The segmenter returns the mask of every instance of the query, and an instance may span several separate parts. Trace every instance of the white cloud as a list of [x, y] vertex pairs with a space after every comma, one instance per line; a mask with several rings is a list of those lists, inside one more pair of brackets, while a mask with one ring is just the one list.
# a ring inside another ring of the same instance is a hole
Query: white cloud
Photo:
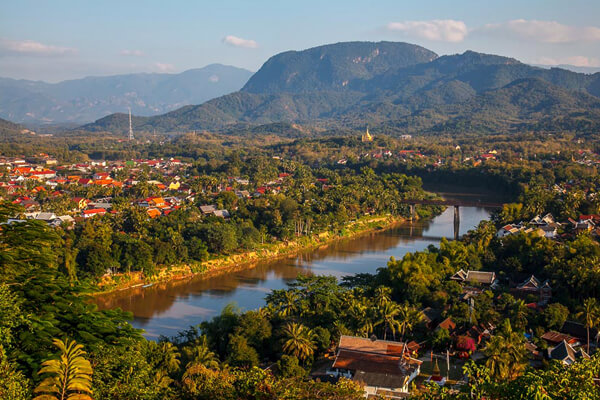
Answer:
[[45, 56], [57, 56], [68, 55], [77, 53], [77, 49], [44, 44], [42, 43], [31, 40], [18, 41], [6, 39], [0, 39], [0, 52], [2, 53], [16, 55]]
[[159, 71], [160, 72], [164, 72], [164, 73], [168, 72], [172, 72], [175, 71], [175, 66], [172, 64], [167, 63], [163, 63], [155, 62], [154, 65], [155, 69]]
[[546, 43], [569, 43], [583, 41], [600, 41], [600, 28], [591, 26], [581, 26], [583, 27], [565, 25], [555, 21], [528, 20], [522, 19], [517, 19], [498, 24], [490, 24], [486, 25], [476, 30], [487, 33], [505, 36], [509, 35], [520, 39], [524, 39]]
[[392, 22], [386, 26], [386, 30], [393, 32], [399, 32], [407, 35], [413, 37], [435, 41], [454, 42], [460, 42], [464, 40], [468, 33], [468, 29], [466, 25], [463, 21], [451, 20], [432, 20], [428, 21], [414, 21]]
[[535, 61], [536, 64], [547, 65], [570, 65], [580, 67], [600, 67], [600, 58], [595, 57], [577, 56], [569, 56], [567, 57], [541, 57]]
[[247, 48], [257, 48], [258, 46], [257, 42], [253, 40], [245, 39], [231, 35], [230, 35], [223, 37], [223, 43], [236, 47]]
[[131, 56], [140, 57], [144, 56], [144, 53], [140, 50], [130, 50], [126, 49], [120, 51], [119, 54], [123, 56]]

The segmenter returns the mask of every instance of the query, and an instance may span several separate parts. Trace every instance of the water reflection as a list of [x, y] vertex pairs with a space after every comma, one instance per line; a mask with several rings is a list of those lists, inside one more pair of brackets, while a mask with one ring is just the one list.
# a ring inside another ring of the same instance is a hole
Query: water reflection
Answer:
[[[365, 234], [357, 238], [335, 242], [326, 247], [304, 252], [288, 258], [256, 263], [251, 268], [247, 266], [220, 276], [203, 279], [199, 277], [157, 284], [147, 288], [134, 288], [98, 297], [96, 301], [101, 309], [120, 307], [134, 314], [133, 326], [146, 329], [146, 336], [150, 338], [162, 335], [172, 336], [180, 331], [218, 314], [227, 303], [234, 302], [243, 309], [253, 309], [264, 305], [264, 296], [272, 290], [284, 288], [287, 282], [292, 281], [300, 274], [332, 275], [338, 277], [364, 272], [373, 273], [380, 267], [385, 266], [391, 255], [399, 259], [407, 252], [423, 250], [430, 244], [437, 244], [440, 237], [453, 237], [453, 208], [448, 208], [445, 212], [431, 221], [400, 225], [382, 232]], [[461, 235], [475, 226], [482, 220], [489, 217], [489, 211], [481, 208], [461, 208]]]

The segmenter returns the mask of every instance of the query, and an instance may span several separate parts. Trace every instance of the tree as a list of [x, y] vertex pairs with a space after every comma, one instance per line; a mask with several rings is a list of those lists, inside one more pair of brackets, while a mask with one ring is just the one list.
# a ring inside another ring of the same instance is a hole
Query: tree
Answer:
[[414, 326], [423, 320], [423, 315], [421, 311], [414, 308], [405, 303], [399, 307], [398, 317], [398, 325], [400, 329], [402, 337], [402, 340], [404, 340], [405, 333], [412, 330]]
[[543, 312], [543, 319], [545, 326], [549, 329], [560, 329], [569, 316], [569, 309], [565, 306], [559, 303], [554, 303], [547, 306]]
[[486, 367], [489, 368], [491, 374], [498, 382], [506, 380], [510, 380], [514, 379], [521, 374], [526, 365], [526, 351], [523, 336], [512, 330], [509, 320], [505, 320], [500, 333], [491, 338], [484, 349], [484, 353], [488, 358], [486, 362]]
[[510, 310], [511, 320], [513, 324], [517, 330], [522, 331], [526, 328], [528, 321], [529, 310], [527, 306], [523, 300], [520, 299], [515, 301]]
[[39, 394], [33, 400], [91, 400], [91, 396], [92, 368], [90, 362], [84, 357], [85, 353], [83, 346], [67, 339], [64, 343], [61, 339], [54, 339], [53, 343], [60, 351], [59, 359], [52, 359], [44, 362], [38, 374], [46, 376], [33, 392]]
[[315, 350], [314, 335], [312, 331], [304, 325], [296, 323], [288, 323], [283, 330], [284, 338], [283, 351], [294, 356], [303, 361], [305, 361], [313, 356]]
[[230, 365], [238, 367], [253, 367], [258, 365], [258, 354], [254, 348], [249, 345], [245, 337], [238, 335], [231, 335], [229, 339], [228, 348], [227, 346], [228, 354], [227, 361]]
[[600, 321], [600, 306], [595, 298], [587, 298], [583, 303], [581, 310], [577, 315], [578, 318], [583, 318], [587, 332], [587, 349], [588, 355], [590, 350], [590, 329], [594, 328]]
[[183, 352], [185, 356], [189, 361], [185, 369], [189, 369], [195, 365], [202, 365], [208, 368], [215, 369], [219, 367], [219, 363], [217, 357], [209, 348], [206, 336], [204, 335], [197, 339], [190, 345], [184, 347]]
[[29, 387], [29, 382], [21, 372], [16, 370], [14, 366], [8, 360], [3, 346], [0, 343], [0, 399], [7, 400], [26, 400], [31, 399]]
[[164, 372], [167, 374], [172, 373], [178, 370], [180, 365], [180, 359], [179, 361], [180, 354], [175, 346], [171, 342], [165, 341], [156, 342], [152, 341], [146, 341], [146, 357], [155, 370], [159, 370]]
[[303, 377], [306, 375], [307, 371], [299, 365], [299, 361], [297, 357], [284, 354], [277, 362], [277, 370], [279, 375], [284, 378], [297, 377]]
[[374, 304], [379, 307], [381, 307], [385, 304], [391, 301], [391, 288], [384, 286], [380, 286], [375, 289], [374, 296]]
[[383, 325], [384, 341], [387, 337], [387, 329], [391, 330], [395, 339], [395, 334], [400, 327], [401, 329], [399, 321], [396, 318], [400, 311], [399, 307], [396, 303], [388, 302], [379, 307], [377, 307], [378, 319], [375, 324], [375, 326]]
[[443, 328], [440, 328], [433, 331], [432, 342], [433, 347], [436, 351], [447, 350], [451, 342], [451, 338], [448, 330]]
[[182, 386], [184, 399], [197, 400], [211, 400], [215, 399], [230, 400], [236, 399], [234, 384], [236, 377], [226, 370], [220, 370], [210, 369], [201, 364], [195, 364], [189, 366], [182, 377]]

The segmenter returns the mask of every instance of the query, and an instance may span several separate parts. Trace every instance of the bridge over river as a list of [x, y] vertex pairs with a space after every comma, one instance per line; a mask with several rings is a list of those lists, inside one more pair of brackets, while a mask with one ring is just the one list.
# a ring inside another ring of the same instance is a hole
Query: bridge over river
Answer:
[[417, 215], [416, 210], [416, 205], [434, 205], [454, 207], [454, 239], [458, 241], [460, 229], [460, 207], [474, 207], [490, 209], [502, 208], [504, 204], [495, 202], [471, 200], [451, 199], [406, 199], [399, 202], [402, 204], [408, 204], [410, 207], [410, 221], [414, 220]]

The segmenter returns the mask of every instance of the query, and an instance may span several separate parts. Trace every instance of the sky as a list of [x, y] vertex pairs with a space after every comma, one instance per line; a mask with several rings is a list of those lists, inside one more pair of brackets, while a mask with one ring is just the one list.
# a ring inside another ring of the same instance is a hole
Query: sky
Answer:
[[451, 0], [389, 0], [375, 1], [331, 0], [273, 1], [251, 0], [145, 0], [70, 0], [5, 0], [0, 3], [0, 76], [53, 82], [90, 76], [142, 72], [163, 72], [174, 73], [215, 63], [232, 65], [255, 71], [271, 56], [286, 50], [300, 50], [320, 45], [344, 41], [401, 41], [421, 45], [441, 55], [461, 53], [470, 50], [513, 57], [527, 63], [550, 65], [566, 64], [600, 68], [600, 0]]

